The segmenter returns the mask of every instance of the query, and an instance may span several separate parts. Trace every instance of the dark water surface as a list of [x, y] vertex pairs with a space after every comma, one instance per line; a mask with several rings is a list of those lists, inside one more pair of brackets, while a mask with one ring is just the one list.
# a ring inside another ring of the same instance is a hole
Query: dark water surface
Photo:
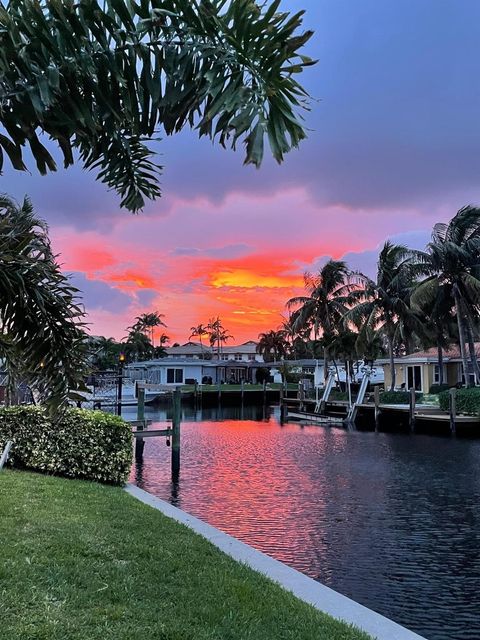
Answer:
[[[294, 424], [280, 425], [278, 408], [246, 407], [242, 409], [207, 409], [199, 413], [185, 407], [182, 426], [182, 463], [180, 481], [174, 485], [170, 479], [170, 451], [163, 438], [146, 439], [144, 462], [132, 470], [132, 479], [137, 485], [405, 626], [433, 640], [480, 640], [480, 441], [421, 436], [377, 434]], [[164, 423], [165, 411], [150, 412], [146, 416]]]

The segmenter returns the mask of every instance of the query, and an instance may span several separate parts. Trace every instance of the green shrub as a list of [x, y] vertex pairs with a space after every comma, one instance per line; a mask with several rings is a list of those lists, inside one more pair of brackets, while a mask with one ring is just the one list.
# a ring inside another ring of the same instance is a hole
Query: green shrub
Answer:
[[[480, 388], [463, 388], [456, 390], [456, 401], [455, 399], [456, 412], [471, 415], [480, 415]], [[444, 391], [439, 394], [439, 404], [441, 409], [445, 411], [449, 411], [449, 391]]]
[[443, 385], [437, 384], [432, 384], [429, 390], [430, 395], [431, 394], [438, 394], [449, 389], [449, 385], [447, 384], [441, 384]]
[[[407, 391], [387, 391], [380, 393], [379, 399], [381, 404], [409, 404], [410, 398], [410, 393]], [[416, 402], [421, 402], [423, 398], [423, 394], [419, 392], [415, 393]]]
[[[337, 389], [333, 389], [330, 394], [329, 399], [329, 400], [336, 401], [348, 401], [348, 392], [345, 392]], [[354, 400], [356, 394], [352, 394], [352, 400]]]
[[31, 406], [17, 406], [0, 409], [0, 448], [2, 449], [8, 439], [13, 441], [9, 462], [15, 466], [27, 468], [50, 474], [86, 479], [112, 484], [123, 484], [128, 476], [132, 459], [132, 434], [130, 426], [119, 417], [97, 411], [90, 411], [78, 409], [68, 409], [57, 422], [52, 421], [43, 408]]

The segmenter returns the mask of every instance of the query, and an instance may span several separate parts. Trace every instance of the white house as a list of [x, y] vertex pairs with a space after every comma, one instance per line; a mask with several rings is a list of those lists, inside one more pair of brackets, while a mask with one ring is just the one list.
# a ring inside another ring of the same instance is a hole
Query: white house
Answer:
[[137, 362], [125, 366], [125, 373], [131, 380], [141, 380], [151, 384], [174, 385], [194, 384], [196, 382], [200, 384], [215, 384], [229, 382], [233, 383], [248, 382], [252, 383], [256, 381], [255, 374], [257, 369], [262, 366], [262, 363], [253, 361], [227, 360], [202, 360], [198, 358], [192, 358], [166, 357], [166, 358]]
[[[195, 342], [187, 342], [186, 344], [166, 348], [167, 356], [185, 359], [206, 359], [218, 360], [217, 350], [209, 345]], [[221, 346], [220, 360], [232, 360], [240, 362], [263, 362], [263, 357], [256, 352], [257, 344], [255, 341], [248, 341], [239, 345]]]

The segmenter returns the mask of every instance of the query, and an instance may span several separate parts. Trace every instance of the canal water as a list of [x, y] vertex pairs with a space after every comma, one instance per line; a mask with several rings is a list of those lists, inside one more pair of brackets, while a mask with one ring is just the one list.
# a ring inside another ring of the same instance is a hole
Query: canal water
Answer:
[[[422, 635], [431, 640], [478, 640], [480, 636], [480, 441], [418, 435], [378, 434], [290, 423], [280, 426], [278, 407], [251, 407], [195, 410], [183, 407], [181, 475], [178, 484], [170, 481], [170, 451], [162, 437], [145, 440], [144, 462], [133, 467], [131, 480], [148, 491]], [[165, 425], [166, 411], [148, 409], [146, 417]]]

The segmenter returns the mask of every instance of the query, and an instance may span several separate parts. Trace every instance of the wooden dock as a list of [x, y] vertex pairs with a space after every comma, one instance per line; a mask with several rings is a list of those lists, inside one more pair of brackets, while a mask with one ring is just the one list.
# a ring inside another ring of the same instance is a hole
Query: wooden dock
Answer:
[[[451, 394], [450, 411], [443, 411], [432, 405], [415, 404], [413, 393], [409, 404], [383, 404], [378, 402], [364, 402], [357, 405], [358, 413], [358, 421], [362, 424], [362, 428], [374, 430], [387, 424], [387, 430], [398, 428], [414, 432], [417, 427], [423, 429], [439, 427], [454, 435], [459, 427], [464, 433], [480, 436], [480, 417], [476, 416], [457, 414], [455, 408], [455, 393]], [[284, 398], [284, 414], [287, 419], [298, 420], [315, 424], [351, 426], [347, 419], [349, 408], [349, 402], [342, 400], [328, 400], [324, 403], [323, 411], [315, 411], [316, 401], [312, 399], [302, 398]]]

